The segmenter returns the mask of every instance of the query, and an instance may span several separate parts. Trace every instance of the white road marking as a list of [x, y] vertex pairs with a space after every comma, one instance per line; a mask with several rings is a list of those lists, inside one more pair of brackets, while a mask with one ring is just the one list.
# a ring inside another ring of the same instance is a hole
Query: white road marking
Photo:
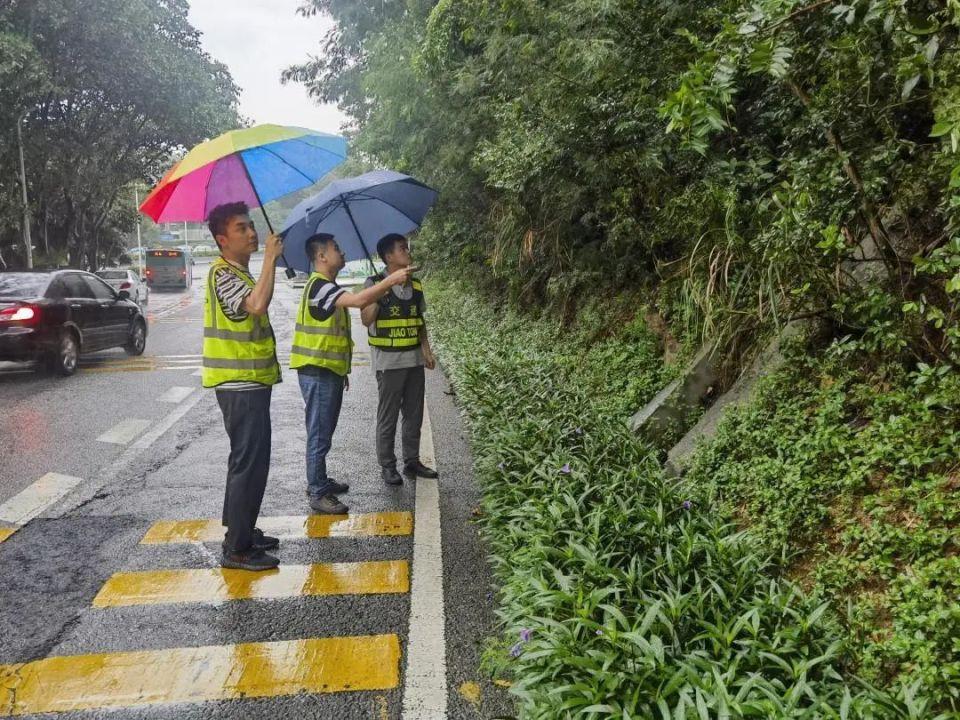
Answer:
[[135, 419], [127, 419], [122, 421], [112, 428], [98, 437], [96, 441], [121, 445], [127, 445], [135, 438], [142, 434], [151, 423], [151, 420]]
[[175, 404], [181, 402], [189, 396], [195, 391], [195, 387], [173, 386], [167, 390], [164, 394], [157, 398], [158, 402], [174, 403]]
[[196, 393], [176, 407], [148, 432], [134, 443], [125, 449], [107, 466], [99, 470], [95, 478], [86, 482], [55, 507], [51, 507], [46, 514], [47, 517], [60, 517], [72, 511], [94, 496], [104, 487], [129, 473], [129, 465], [138, 459], [144, 450], [148, 448], [205, 397], [203, 393]]
[[[410, 617], [402, 715], [403, 720], [445, 720], [447, 713], [447, 691], [445, 645], [445, 622], [440, 514], [438, 480], [417, 477]], [[425, 405], [421, 437], [421, 461], [427, 464], [435, 464], [432, 432], [428, 410]]]
[[0, 505], [0, 521], [21, 526], [41, 514], [45, 509], [64, 496], [83, 481], [82, 478], [50, 472], [46, 474], [24, 490]]
[[421, 430], [420, 457], [421, 462], [432, 468], [436, 468], [436, 462], [432, 429], [428, 408], [425, 401], [424, 406], [424, 411]]
[[132, 445], [132, 449], [137, 450], [142, 450], [147, 448], [161, 436], [201, 400], [203, 394], [197, 393], [190, 398], [184, 401], [166, 416], [153, 428]]

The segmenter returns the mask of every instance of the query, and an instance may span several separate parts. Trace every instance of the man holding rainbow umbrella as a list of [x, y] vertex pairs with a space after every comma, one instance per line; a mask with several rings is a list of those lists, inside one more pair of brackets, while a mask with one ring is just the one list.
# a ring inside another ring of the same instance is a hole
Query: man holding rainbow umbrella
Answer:
[[224, 567], [263, 571], [277, 566], [279, 560], [265, 551], [279, 547], [279, 539], [264, 535], [256, 526], [270, 465], [271, 436], [270, 405], [273, 385], [281, 381], [275, 338], [267, 312], [273, 296], [275, 268], [283, 253], [283, 243], [264, 212], [270, 234], [265, 243], [262, 272], [256, 281], [249, 272], [249, 258], [258, 249], [259, 238], [248, 210], [317, 182], [347, 157], [345, 139], [301, 128], [262, 125], [229, 132], [194, 148], [168, 172], [141, 205], [141, 210], [157, 222], [206, 221], [222, 253], [208, 272], [204, 312], [202, 385], [215, 390], [231, 446], [222, 518], [226, 529], [221, 563]]

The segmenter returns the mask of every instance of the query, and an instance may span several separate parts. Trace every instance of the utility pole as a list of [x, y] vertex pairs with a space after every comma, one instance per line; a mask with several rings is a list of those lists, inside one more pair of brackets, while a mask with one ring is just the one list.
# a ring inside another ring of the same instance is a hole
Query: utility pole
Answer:
[[30, 214], [27, 191], [27, 183], [25, 175], [25, 167], [21, 125], [26, 116], [26, 111], [17, 119], [17, 136], [19, 152], [19, 156], [23, 209], [23, 239], [26, 251], [27, 268], [32, 270], [33, 266], [32, 244], [30, 226]]
[[136, 219], [136, 230], [138, 253], [138, 258], [137, 262], [138, 266], [138, 273], [142, 272], [142, 268], [145, 259], [143, 253], [141, 238], [141, 224], [139, 206], [139, 184], [135, 182], [134, 186]]

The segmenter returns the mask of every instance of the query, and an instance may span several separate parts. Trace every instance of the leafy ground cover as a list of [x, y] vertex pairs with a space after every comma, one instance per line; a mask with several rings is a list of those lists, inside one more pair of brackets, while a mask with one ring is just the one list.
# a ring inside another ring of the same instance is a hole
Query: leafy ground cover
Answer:
[[[920, 675], [863, 681], [856, 674], [865, 664], [862, 646], [829, 594], [790, 577], [797, 572], [776, 518], [749, 529], [736, 507], [762, 508], [763, 496], [738, 487], [736, 468], [724, 462], [721, 446], [736, 447], [738, 430], [729, 425], [714, 454], [704, 451], [694, 472], [711, 482], [677, 485], [663, 477], [656, 451], [628, 433], [622, 412], [647, 399], [671, 376], [655, 337], [635, 322], [599, 339], [498, 309], [446, 278], [430, 284], [432, 332], [469, 423], [478, 478], [484, 489], [481, 523], [496, 571], [502, 632], [486, 654], [490, 668], [512, 680], [522, 717], [707, 718], [933, 718], [945, 704], [935, 682]], [[934, 581], [930, 576], [902, 590], [915, 606], [936, 613]], [[811, 388], [813, 393], [857, 384], [838, 372]], [[803, 505], [791, 517], [797, 527], [808, 527]], [[799, 494], [781, 493], [783, 514]], [[824, 564], [824, 578], [832, 571], [844, 575], [841, 565]], [[824, 487], [821, 498], [829, 516], [831, 492]], [[927, 623], [918, 612], [904, 611], [914, 622]], [[828, 407], [821, 423], [835, 425]]]
[[958, 442], [960, 438], [960, 378], [947, 367], [923, 367], [909, 374], [896, 364], [877, 367], [854, 363], [846, 356], [811, 358], [797, 347], [784, 370], [763, 386], [755, 402], [726, 418], [714, 443], [701, 450], [687, 481], [709, 490], [712, 502], [737, 515], [770, 549], [786, 544], [795, 553], [790, 573], [804, 584], [831, 599], [836, 607], [849, 607], [847, 630], [861, 674], [876, 682], [920, 683], [933, 698], [956, 711], [960, 704], [960, 533]]

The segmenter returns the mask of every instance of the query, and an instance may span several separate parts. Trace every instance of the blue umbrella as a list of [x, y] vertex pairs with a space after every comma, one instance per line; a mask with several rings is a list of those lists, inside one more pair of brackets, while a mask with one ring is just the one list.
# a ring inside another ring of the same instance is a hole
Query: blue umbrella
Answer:
[[378, 240], [389, 233], [407, 234], [420, 227], [425, 216], [438, 197], [438, 192], [409, 176], [389, 170], [381, 170], [367, 173], [356, 177], [332, 182], [319, 193], [301, 202], [290, 213], [281, 232], [284, 239], [284, 254], [287, 267], [310, 273], [311, 265], [306, 253], [306, 241], [318, 232], [332, 234], [348, 260], [367, 259], [372, 262], [372, 253]]

